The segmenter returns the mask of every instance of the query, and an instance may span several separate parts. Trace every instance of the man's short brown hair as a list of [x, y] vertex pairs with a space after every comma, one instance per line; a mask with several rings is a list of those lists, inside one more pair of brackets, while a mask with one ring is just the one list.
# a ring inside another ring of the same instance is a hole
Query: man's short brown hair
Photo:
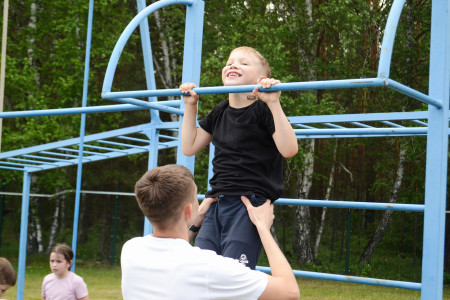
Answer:
[[265, 72], [265, 74], [260, 74], [262, 75], [270, 78], [271, 74], [271, 69], [269, 64], [262, 54], [254, 48], [246, 46], [242, 46], [232, 50], [230, 54], [235, 51], [241, 51], [253, 54], [259, 59], [263, 68]]
[[174, 222], [181, 212], [184, 204], [193, 199], [195, 191], [195, 185], [192, 173], [184, 166], [172, 164], [154, 168], [144, 174], [135, 186], [135, 193], [138, 204], [145, 216], [152, 222], [163, 228]]
[[16, 282], [16, 273], [14, 269], [11, 264], [6, 258], [0, 257], [0, 284], [5, 285], [14, 286]]

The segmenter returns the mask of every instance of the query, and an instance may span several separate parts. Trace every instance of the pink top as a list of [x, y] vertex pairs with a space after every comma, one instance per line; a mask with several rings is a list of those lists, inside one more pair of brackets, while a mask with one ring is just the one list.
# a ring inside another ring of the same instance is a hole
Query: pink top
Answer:
[[61, 279], [57, 278], [53, 273], [46, 276], [43, 281], [42, 288], [42, 297], [44, 297], [48, 300], [77, 300], [84, 297], [88, 296], [88, 292], [86, 284], [83, 278], [70, 271], [67, 276]]

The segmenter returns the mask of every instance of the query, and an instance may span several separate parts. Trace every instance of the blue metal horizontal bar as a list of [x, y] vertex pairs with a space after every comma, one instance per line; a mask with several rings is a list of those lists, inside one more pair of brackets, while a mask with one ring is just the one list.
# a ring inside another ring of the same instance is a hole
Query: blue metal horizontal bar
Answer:
[[373, 126], [369, 126], [369, 125], [358, 122], [351, 122], [349, 123], [360, 127], [367, 128], [374, 128]]
[[120, 146], [128, 148], [137, 148], [147, 150], [150, 148], [142, 146], [141, 146], [130, 144], [128, 144], [116, 142], [101, 140], [96, 141], [99, 143], [101, 143], [113, 145]]
[[40, 153], [50, 155], [64, 157], [69, 157], [76, 158], [79, 156], [65, 153], [52, 152], [48, 151], [42, 151], [38, 153]]
[[164, 129], [170, 131], [178, 131], [179, 126], [179, 122], [177, 121], [175, 122], [164, 122], [157, 124], [153, 124], [151, 125], [157, 129]]
[[[90, 148], [94, 149], [107, 151], [112, 152], [119, 152], [126, 153], [127, 151], [123, 149], [119, 149], [106, 147], [90, 145], [84, 145], [85, 148]], [[98, 154], [107, 154], [109, 157], [109, 154], [105, 153], [95, 153]], [[85, 152], [87, 151], [82, 151]]]
[[440, 101], [429, 96], [419, 92], [413, 89], [395, 81], [391, 79], [386, 79], [386, 86], [403, 94], [411, 97], [421, 101], [428, 104], [435, 106], [437, 108], [442, 108], [442, 101]]
[[326, 122], [328, 123], [323, 123], [324, 125], [334, 128], [338, 128], [345, 129], [346, 127], [341, 126], [331, 123], [330, 123]]
[[402, 126], [398, 124], [388, 121], [381, 121], [381, 123], [394, 127], [399, 128], [403, 128], [406, 126]]
[[387, 203], [367, 202], [345, 201], [320, 200], [308, 199], [300, 199], [280, 198], [274, 202], [274, 204], [283, 205], [309, 206], [318, 207], [345, 208], [360, 209], [387, 210], [397, 211], [401, 211], [424, 212], [424, 205], [418, 204], [409, 204]]
[[66, 161], [63, 159], [52, 158], [44, 156], [30, 155], [21, 155], [24, 157], [31, 158], [35, 158], [45, 160], [53, 161], [57, 161], [61, 162], [62, 161]]
[[146, 143], [146, 144], [150, 145], [150, 141], [148, 140], [147, 140], [136, 138], [125, 136], [119, 136], [116, 138], [122, 139], [138, 142]]
[[411, 120], [411, 121], [424, 126], [428, 126], [428, 124], [422, 121], [418, 120]]
[[[357, 209], [389, 210], [397, 211], [401, 211], [424, 212], [424, 205], [418, 204], [409, 204], [387, 203], [362, 202], [350, 201], [317, 200], [311, 199], [298, 199], [284, 198], [280, 198], [274, 202], [274, 204], [281, 205], [311, 206], [316, 207], [346, 208]], [[198, 194], [197, 197], [200, 201], [204, 200], [205, 196], [204, 194]]]
[[292, 124], [295, 126], [300, 127], [306, 129], [316, 129], [315, 127], [309, 126], [302, 124]]
[[338, 139], [349, 138], [366, 138], [371, 137], [369, 138], [388, 137], [399, 137], [416, 136], [420, 136], [422, 135], [414, 134], [405, 134], [393, 133], [395, 134], [385, 135], [386, 134], [382, 135], [377, 134], [373, 135], [356, 135], [358, 134], [353, 135], [349, 134], [350, 135], [313, 135], [315, 134], [309, 135], [304, 135], [298, 134], [296, 135], [297, 139], [333, 139], [340, 138]]
[[26, 164], [16, 163], [6, 161], [0, 161], [0, 166], [1, 164], [5, 165], [14, 166], [20, 167], [24, 167], [35, 166], [33, 165]]
[[[302, 82], [282, 83], [274, 85], [270, 88], [266, 89], [262, 88], [258, 85], [221, 86], [213, 87], [200, 87], [192, 89], [199, 95], [212, 94], [239, 93], [248, 92], [252, 92], [255, 87], [259, 87], [260, 92], [281, 91], [306, 90], [325, 89], [350, 88], [369, 87], [382, 86], [385, 84], [383, 80], [376, 78], [369, 78], [365, 79], [352, 79], [336, 80], [316, 81]], [[118, 100], [119, 98], [138, 97], [146, 97], [179, 96], [184, 94], [178, 89], [165, 89], [163, 90], [147, 90], [133, 91], [111, 92], [106, 92], [102, 93], [102, 98], [114, 100]]]
[[175, 141], [161, 142], [161, 141], [158, 143], [159, 147], [159, 149], [166, 149], [170, 148], [177, 147], [178, 142], [176, 139]]
[[128, 111], [137, 110], [141, 110], [145, 109], [134, 105], [120, 105], [96, 106], [91, 107], [79, 108], [72, 108], [52, 109], [42, 110], [22, 111], [18, 111], [4, 112], [0, 113], [0, 118], [30, 117], [43, 116], [68, 115], [79, 114], [84, 114], [106, 112]]
[[[294, 276], [299, 277], [316, 279], [327, 280], [354, 283], [372, 285], [399, 288], [415, 290], [421, 290], [421, 283], [410, 282], [400, 281], [381, 279], [362, 277], [344, 275], [334, 274], [315, 272], [294, 270]], [[256, 266], [256, 269], [263, 272], [268, 273], [272, 273], [269, 267]]]
[[161, 135], [160, 133], [159, 137], [162, 138], [174, 140], [178, 140], [178, 138], [176, 137], [171, 136], [167, 135]]
[[[120, 102], [131, 104], [144, 108], [149, 109], [153, 109], [162, 111], [179, 115], [183, 115], [184, 111], [180, 109], [165, 106], [158, 104], [160, 102], [150, 102], [136, 99], [132, 98], [117, 98], [113, 100]], [[109, 98], [103, 97], [107, 100]]]
[[25, 169], [23, 168], [17, 168], [11, 167], [1, 166], [0, 164], [0, 169], [16, 170], [19, 171], [25, 171]]
[[353, 136], [357, 135], [366, 136], [378, 135], [385, 136], [389, 136], [393, 134], [423, 135], [427, 134], [427, 128], [421, 127], [413, 127], [409, 128], [358, 128], [336, 129], [294, 129], [295, 135], [332, 135], [330, 136], [339, 135], [349, 135]]
[[[10, 160], [22, 162], [36, 164], [38, 165], [43, 164], [53, 164], [53, 162], [40, 161], [28, 159], [16, 158], [17, 157], [12, 157], [8, 159]], [[31, 165], [34, 166], [36, 165]]]
[[392, 121], [405, 120], [415, 120], [419, 119], [428, 120], [428, 111], [417, 111], [415, 112], [399, 112], [381, 113], [359, 114], [351, 114], [329, 115], [307, 116], [302, 116], [288, 117], [289, 121], [293, 124], [298, 123], [306, 124], [311, 123], [320, 123], [329, 122], [333, 123], [344, 122], [364, 122], [379, 121], [388, 120]]
[[[110, 156], [108, 154], [96, 152], [88, 151], [84, 150], [83, 153], [83, 154], [98, 155], [106, 157]], [[76, 149], [64, 148], [57, 148], [58, 150], [72, 152], [77, 153], [81, 152], [80, 151]]]

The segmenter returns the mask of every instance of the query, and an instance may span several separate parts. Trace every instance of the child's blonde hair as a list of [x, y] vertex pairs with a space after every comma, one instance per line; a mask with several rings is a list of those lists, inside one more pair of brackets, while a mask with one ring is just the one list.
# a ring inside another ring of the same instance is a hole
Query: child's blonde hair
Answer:
[[241, 51], [251, 53], [255, 55], [260, 61], [265, 72], [265, 74], [260, 74], [270, 78], [271, 74], [271, 69], [269, 64], [266, 59], [262, 56], [260, 52], [259, 52], [255, 49], [251, 47], [245, 46], [240, 46], [242, 47], [238, 47], [232, 50], [230, 54], [235, 51]]

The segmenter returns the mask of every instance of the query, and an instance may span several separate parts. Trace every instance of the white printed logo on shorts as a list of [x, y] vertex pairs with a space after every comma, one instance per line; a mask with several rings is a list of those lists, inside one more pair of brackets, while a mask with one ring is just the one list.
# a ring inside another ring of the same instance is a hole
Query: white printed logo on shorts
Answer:
[[242, 265], [247, 265], [249, 262], [247, 258], [246, 254], [241, 254], [241, 255], [239, 259], [239, 263], [244, 264]]

